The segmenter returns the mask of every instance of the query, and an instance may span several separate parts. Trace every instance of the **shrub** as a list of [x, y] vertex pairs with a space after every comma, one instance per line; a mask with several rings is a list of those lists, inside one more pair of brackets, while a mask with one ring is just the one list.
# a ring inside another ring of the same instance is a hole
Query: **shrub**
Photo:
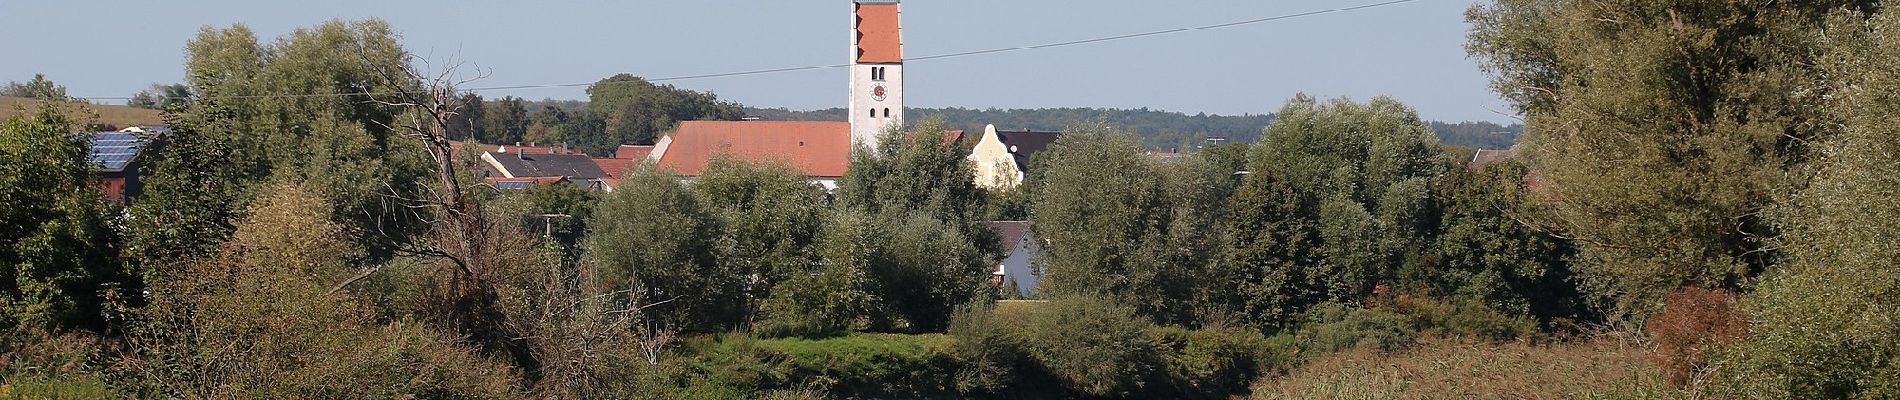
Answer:
[[1108, 299], [1086, 296], [1072, 296], [1049, 301], [1026, 322], [1027, 331], [1025, 335], [1032, 360], [1055, 376], [1067, 389], [1088, 396], [1126, 396], [1148, 383], [1148, 378], [1160, 368], [1161, 361], [1149, 334], [1153, 327], [1147, 320], [1137, 316], [1134, 308], [1122, 305]]
[[1194, 330], [1178, 327], [1164, 327], [1154, 330], [1153, 335], [1164, 362], [1168, 385], [1150, 390], [1152, 397], [1199, 398], [1220, 398], [1245, 388], [1254, 377], [1267, 368], [1265, 364], [1269, 350], [1267, 339], [1256, 330], [1215, 326]]
[[1696, 288], [1681, 288], [1668, 295], [1663, 310], [1650, 318], [1644, 328], [1657, 346], [1652, 358], [1662, 369], [1668, 382], [1677, 385], [1686, 385], [1693, 379], [1701, 379], [1708, 371], [1709, 361], [1717, 349], [1730, 344], [1746, 334], [1746, 323], [1743, 319], [1735, 298], [1722, 291]]
[[[864, 333], [824, 339], [783, 338], [779, 339], [756, 339], [740, 334], [723, 334], [710, 342], [700, 338], [687, 344], [695, 354], [688, 362], [689, 373], [700, 376], [677, 379], [681, 384], [760, 391], [746, 396], [777, 395], [796, 395], [798, 390], [818, 391], [832, 397], [870, 398], [947, 396], [954, 393], [957, 359], [951, 354], [952, 338], [939, 334], [913, 335]], [[773, 394], [774, 389], [795, 391]]]
[[1388, 352], [1400, 350], [1414, 343], [1417, 333], [1405, 316], [1382, 310], [1357, 308], [1335, 303], [1326, 303], [1315, 307], [1305, 315], [1306, 323], [1295, 335], [1303, 352], [1329, 353], [1361, 347], [1369, 347]]
[[955, 340], [952, 350], [960, 365], [955, 378], [958, 390], [963, 393], [997, 393], [1007, 389], [1014, 380], [1020, 379], [1022, 373], [1030, 369], [1027, 363], [1026, 344], [1018, 334], [1017, 328], [1007, 325], [1008, 317], [997, 315], [997, 309], [992, 305], [978, 305], [963, 306], [953, 315], [948, 334]]
[[1394, 296], [1388, 307], [1380, 307], [1408, 316], [1418, 331], [1430, 334], [1486, 340], [1506, 340], [1531, 339], [1540, 334], [1536, 320], [1528, 316], [1506, 314], [1476, 298], [1463, 296], [1442, 299], [1416, 294], [1399, 294]]

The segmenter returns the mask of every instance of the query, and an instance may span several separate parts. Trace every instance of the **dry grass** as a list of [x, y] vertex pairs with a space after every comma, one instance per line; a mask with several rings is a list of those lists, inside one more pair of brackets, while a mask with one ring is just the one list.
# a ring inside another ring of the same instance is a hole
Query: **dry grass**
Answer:
[[1646, 361], [1647, 352], [1630, 342], [1612, 338], [1600, 338], [1593, 341], [1542, 345], [1524, 343], [1476, 344], [1444, 340], [1427, 341], [1404, 353], [1384, 354], [1370, 348], [1328, 355], [1282, 376], [1264, 378], [1253, 385], [1253, 399], [1619, 399], [1627, 398], [1660, 399], [1688, 397], [1663, 382], [1661, 371]]
[[[100, 124], [121, 127], [140, 125], [154, 125], [165, 124], [160, 111], [126, 106], [71, 103], [79, 107], [68, 107], [68, 114], [75, 122], [84, 125]], [[21, 110], [32, 111], [40, 100], [16, 97], [0, 97], [0, 119], [8, 118], [20, 114]]]

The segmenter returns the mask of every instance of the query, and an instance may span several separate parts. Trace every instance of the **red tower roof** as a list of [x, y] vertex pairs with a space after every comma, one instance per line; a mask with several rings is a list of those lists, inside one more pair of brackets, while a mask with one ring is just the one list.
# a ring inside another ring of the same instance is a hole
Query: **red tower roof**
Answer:
[[854, 28], [857, 36], [856, 63], [902, 63], [899, 9], [897, 2], [881, 3], [869, 3], [861, 2], [855, 4], [856, 23]]

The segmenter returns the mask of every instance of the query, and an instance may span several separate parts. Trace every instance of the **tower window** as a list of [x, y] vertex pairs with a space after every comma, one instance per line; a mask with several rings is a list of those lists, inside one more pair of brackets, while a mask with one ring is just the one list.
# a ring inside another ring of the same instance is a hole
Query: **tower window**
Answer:
[[876, 118], [877, 116], [877, 109], [873, 108], [868, 111], [870, 111], [870, 115], [868, 115], [872, 118]]
[[884, 108], [883, 113], [884, 111], [884, 117], [888, 118], [892, 115], [891, 114], [890, 108]]

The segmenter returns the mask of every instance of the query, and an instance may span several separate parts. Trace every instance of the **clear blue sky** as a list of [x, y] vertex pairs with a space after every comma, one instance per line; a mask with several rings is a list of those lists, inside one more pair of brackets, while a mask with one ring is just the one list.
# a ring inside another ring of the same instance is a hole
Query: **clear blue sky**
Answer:
[[[0, 44], [0, 80], [26, 80], [39, 71], [79, 96], [125, 97], [153, 83], [182, 82], [183, 46], [203, 25], [249, 24], [264, 40], [329, 19], [382, 18], [392, 23], [412, 53], [438, 62], [453, 56], [491, 75], [474, 86], [591, 82], [619, 72], [656, 77], [845, 63], [848, 56], [849, 0], [552, 1], [394, 1], [334, 0], [274, 1], [94, 1], [0, 0], [0, 24], [9, 32]], [[1467, 27], [1461, 15], [1473, 0], [1420, 0], [1410, 3], [1241, 26], [1075, 46], [916, 62], [906, 65], [906, 100], [912, 107], [1134, 107], [1221, 114], [1270, 113], [1299, 91], [1323, 98], [1391, 95], [1413, 106], [1427, 119], [1510, 121], [1507, 107], [1488, 89], [1484, 77], [1462, 48]], [[1204, 0], [1188, 1], [911, 0], [903, 3], [905, 53], [910, 57], [1039, 44], [1221, 23], [1371, 3], [1377, 0]], [[755, 106], [806, 109], [837, 107], [846, 102], [845, 70], [829, 69], [749, 76], [668, 82]], [[585, 99], [583, 87], [487, 92], [486, 97]]]

